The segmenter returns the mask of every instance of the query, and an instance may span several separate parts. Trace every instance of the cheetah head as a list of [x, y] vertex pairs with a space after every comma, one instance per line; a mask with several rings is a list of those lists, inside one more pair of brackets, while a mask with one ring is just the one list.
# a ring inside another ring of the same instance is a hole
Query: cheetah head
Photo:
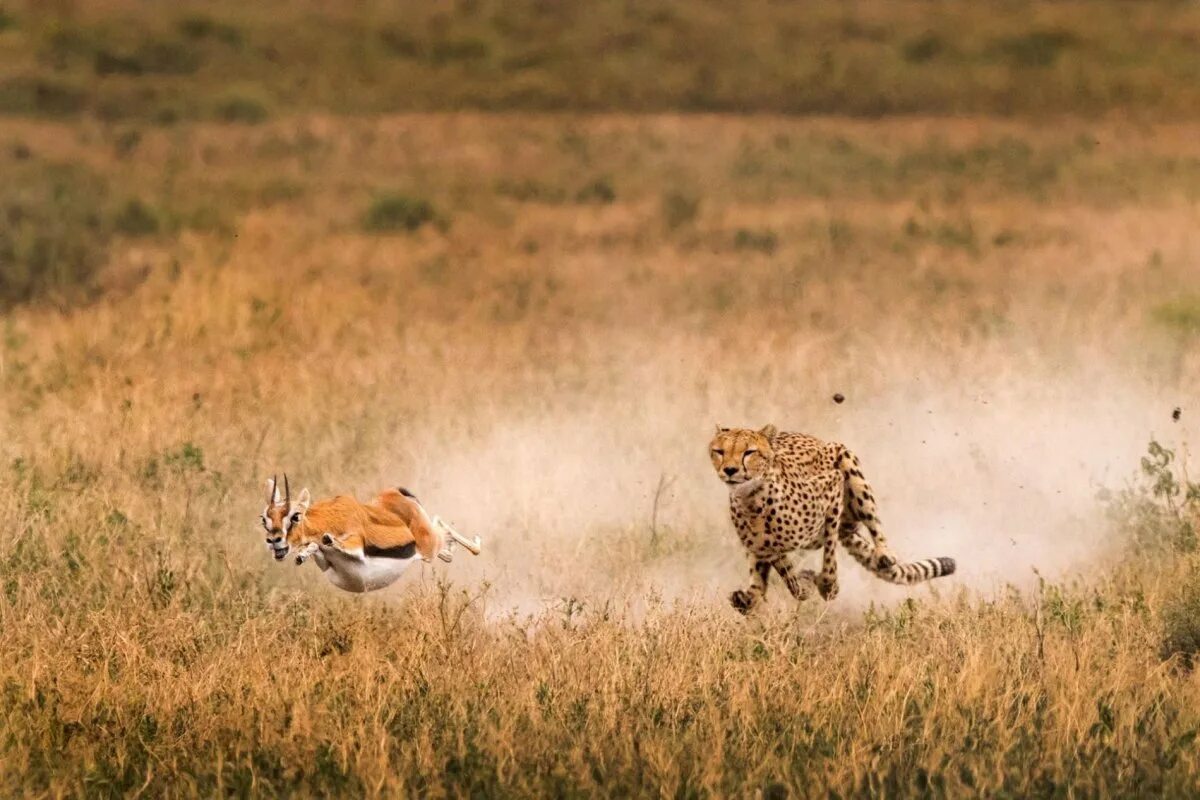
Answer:
[[736, 485], [762, 478], [774, 461], [774, 451], [771, 443], [777, 432], [775, 425], [768, 425], [759, 430], [718, 427], [710, 446], [710, 457], [719, 478], [727, 484]]

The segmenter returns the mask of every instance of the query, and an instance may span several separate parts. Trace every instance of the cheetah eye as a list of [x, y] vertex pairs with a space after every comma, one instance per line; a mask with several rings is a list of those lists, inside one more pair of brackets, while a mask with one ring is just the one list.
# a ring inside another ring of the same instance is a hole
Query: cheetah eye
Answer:
[[747, 449], [744, 453], [743, 457], [747, 457], [754, 454], [758, 453], [758, 449]]
[[723, 456], [724, 454], [724, 450], [722, 449], [714, 449], [713, 448], [712, 453], [717, 456]]

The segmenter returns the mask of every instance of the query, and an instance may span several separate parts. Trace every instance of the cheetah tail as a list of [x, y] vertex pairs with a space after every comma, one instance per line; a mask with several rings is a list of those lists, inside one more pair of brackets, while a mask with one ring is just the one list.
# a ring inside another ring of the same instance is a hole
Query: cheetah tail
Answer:
[[947, 557], [939, 557], [904, 563], [898, 563], [889, 568], [881, 570], [877, 573], [883, 579], [893, 583], [909, 585], [953, 574], [957, 567], [955, 559]]

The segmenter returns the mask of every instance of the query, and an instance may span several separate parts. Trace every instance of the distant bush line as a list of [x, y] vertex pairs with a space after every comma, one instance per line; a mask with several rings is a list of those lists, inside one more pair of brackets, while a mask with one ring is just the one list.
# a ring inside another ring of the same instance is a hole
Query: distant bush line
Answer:
[[[317, 14], [281, 0], [247, 4], [213, 0], [202, 15], [162, 3], [132, 12], [120, 5], [82, 15], [43, 9], [0, 10], [0, 28], [8, 66], [0, 80], [0, 113], [47, 116], [80, 115], [170, 123], [184, 118], [256, 123], [280, 109], [342, 113], [381, 113], [418, 110], [673, 111], [877, 116], [895, 114], [1101, 115], [1121, 108], [1160, 117], [1194, 117], [1200, 108], [1200, 21], [1188, 3], [1155, 0], [1134, 4], [1112, 0], [1045, 4], [1034, 16], [1018, 3], [965, 3], [936, 6], [885, 2], [852, 5], [826, 0], [797, 4], [752, 0], [746, 3], [693, 5], [682, 0], [641, 3], [546, 3], [539, 0], [483, 0], [454, 4], [401, 4], [383, 13], [344, 9]], [[230, 80], [252, 82], [230, 90]]]

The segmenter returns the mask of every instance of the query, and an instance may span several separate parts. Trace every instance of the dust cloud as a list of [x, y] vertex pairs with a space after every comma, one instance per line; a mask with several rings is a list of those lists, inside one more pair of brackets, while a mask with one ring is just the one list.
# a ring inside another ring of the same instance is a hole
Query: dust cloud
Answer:
[[[900, 358], [865, 391], [844, 380], [845, 403], [835, 404], [820, 381], [803, 381], [802, 366], [785, 366], [767, 381], [770, 390], [756, 394], [735, 369], [714, 382], [697, 379], [699, 370], [672, 350], [640, 355], [603, 394], [582, 398], [568, 391], [488, 418], [457, 440], [445, 432], [409, 444], [422, 457], [413, 481], [432, 510], [486, 541], [483, 558], [460, 556], [445, 575], [457, 583], [488, 580], [495, 608], [533, 612], [573, 599], [596, 605], [638, 606], [647, 598], [694, 603], [718, 603], [746, 581], [746, 564], [727, 517], [727, 490], [711, 473], [706, 450], [714, 425], [777, 426], [843, 442], [858, 454], [879, 501], [881, 516], [893, 550], [904, 559], [952, 555], [960, 566], [955, 576], [916, 587], [895, 587], [873, 578], [842, 552], [839, 560], [842, 591], [834, 607], [849, 610], [967, 589], [985, 594], [1034, 584], [1038, 574], [1055, 580], [1083, 574], [1110, 558], [1114, 542], [1097, 495], [1101, 487], [1118, 488], [1131, 479], [1151, 434], [1170, 445], [1185, 440], [1190, 420], [1170, 421], [1177, 399], [1131, 379], [1102, 360], [1073, 370], [1036, 369], [1024, 373], [1008, 364], [942, 365], [942, 374], [960, 372], [961, 380], [936, 378], [940, 369], [904, 369], [921, 361], [921, 353]], [[768, 595], [773, 607], [790, 607], [791, 600], [776, 581]], [[810, 567], [819, 561], [818, 551], [799, 555]]]

